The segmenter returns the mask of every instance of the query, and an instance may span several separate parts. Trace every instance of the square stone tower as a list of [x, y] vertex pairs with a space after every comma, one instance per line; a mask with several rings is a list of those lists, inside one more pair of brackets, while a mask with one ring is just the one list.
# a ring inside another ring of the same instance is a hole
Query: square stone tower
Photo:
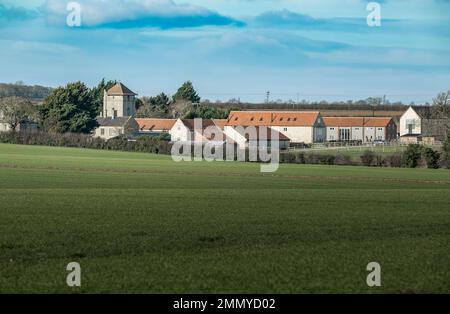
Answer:
[[135, 101], [136, 101], [135, 97], [137, 94], [133, 92], [124, 85], [122, 83], [118, 83], [108, 90], [104, 92], [103, 108], [102, 117], [109, 117], [113, 118], [122, 117], [134, 116], [136, 112]]

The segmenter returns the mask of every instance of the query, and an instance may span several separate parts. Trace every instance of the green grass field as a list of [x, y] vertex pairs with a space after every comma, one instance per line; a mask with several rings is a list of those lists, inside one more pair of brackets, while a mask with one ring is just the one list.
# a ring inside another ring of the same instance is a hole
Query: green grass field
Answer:
[[[194, 162], [174, 163], [169, 156], [76, 149], [22, 146], [0, 144], [0, 292], [145, 292], [158, 293], [249, 292], [262, 293], [357, 292], [368, 293], [413, 291], [418, 292], [450, 292], [450, 171], [444, 170], [282, 165], [277, 173], [260, 174], [258, 164], [230, 162]], [[66, 265], [73, 261], [80, 262], [82, 270], [82, 288], [66, 287]], [[382, 287], [370, 288], [366, 285], [366, 265], [374, 260], [382, 266]]]

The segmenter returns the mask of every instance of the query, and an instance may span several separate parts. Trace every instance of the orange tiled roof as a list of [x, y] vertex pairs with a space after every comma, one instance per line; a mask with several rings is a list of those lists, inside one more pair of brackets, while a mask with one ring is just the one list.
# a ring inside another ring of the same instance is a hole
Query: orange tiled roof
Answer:
[[359, 126], [370, 127], [385, 127], [391, 122], [392, 118], [390, 117], [323, 117], [325, 125], [329, 127], [355, 127]]
[[362, 117], [323, 117], [324, 122], [326, 126], [333, 127], [354, 127], [361, 126], [361, 128], [364, 124], [364, 118]]
[[390, 117], [368, 117], [370, 118], [365, 118], [365, 122], [364, 126], [369, 127], [386, 127], [392, 120], [392, 118]]
[[137, 118], [135, 119], [138, 124], [141, 131], [168, 131], [172, 128], [176, 121], [175, 119], [156, 119], [150, 118], [148, 119], [144, 118]]
[[214, 124], [222, 130], [223, 130], [227, 122], [227, 119], [213, 119]]
[[317, 119], [319, 112], [283, 111], [232, 111], [229, 116], [226, 126], [313, 126]]

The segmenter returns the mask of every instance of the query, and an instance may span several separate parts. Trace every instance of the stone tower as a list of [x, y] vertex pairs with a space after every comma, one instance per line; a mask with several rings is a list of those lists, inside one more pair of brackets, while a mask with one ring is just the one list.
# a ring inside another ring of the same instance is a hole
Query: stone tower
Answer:
[[133, 92], [121, 83], [118, 83], [107, 91], [104, 92], [103, 107], [102, 117], [109, 117], [113, 118], [122, 117], [134, 116], [136, 112], [135, 103], [136, 100], [135, 97], [137, 94]]

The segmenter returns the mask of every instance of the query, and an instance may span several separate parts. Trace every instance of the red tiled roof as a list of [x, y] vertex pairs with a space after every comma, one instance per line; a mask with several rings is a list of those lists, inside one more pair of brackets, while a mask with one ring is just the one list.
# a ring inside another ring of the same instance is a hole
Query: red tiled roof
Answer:
[[227, 119], [213, 119], [214, 124], [222, 130], [223, 130], [227, 122]]
[[391, 122], [392, 118], [390, 117], [323, 117], [324, 122], [327, 127], [359, 127], [357, 126], [364, 127], [385, 127]]
[[135, 119], [138, 124], [141, 131], [168, 131], [172, 128], [176, 121], [175, 119], [155, 119], [151, 118], [147, 119], [141, 118], [137, 118]]
[[369, 127], [386, 127], [392, 120], [392, 118], [390, 117], [371, 117], [369, 118], [365, 118], [365, 122], [364, 126]]
[[364, 124], [364, 118], [360, 117], [323, 117], [324, 122], [326, 126], [335, 127], [344, 127], [363, 126]]
[[232, 111], [229, 116], [226, 126], [313, 126], [318, 118], [319, 112], [307, 112], [293, 111], [295, 112], [283, 111]]

